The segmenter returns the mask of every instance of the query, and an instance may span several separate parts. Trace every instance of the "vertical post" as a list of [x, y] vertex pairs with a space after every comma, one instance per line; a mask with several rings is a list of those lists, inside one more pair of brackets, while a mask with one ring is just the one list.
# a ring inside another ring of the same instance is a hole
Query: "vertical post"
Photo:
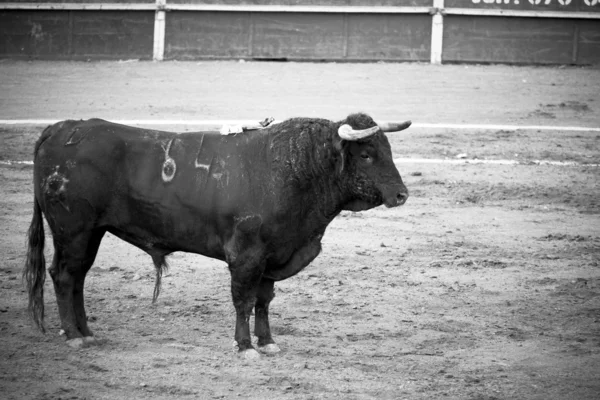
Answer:
[[165, 10], [166, 0], [156, 0], [156, 6], [154, 28], [153, 53], [153, 61], [162, 61], [164, 57], [165, 26]]
[[444, 7], [444, 0], [433, 0], [433, 11], [435, 12], [432, 17], [431, 49], [431, 64], [442, 64], [443, 33], [443, 20], [442, 11], [441, 11]]
[[342, 52], [342, 57], [343, 59], [347, 59], [348, 55], [348, 44], [349, 36], [348, 38], [349, 33], [348, 20], [348, 14], [344, 12], [343, 17], [343, 36], [342, 41], [343, 39], [342, 47], [343, 45]]

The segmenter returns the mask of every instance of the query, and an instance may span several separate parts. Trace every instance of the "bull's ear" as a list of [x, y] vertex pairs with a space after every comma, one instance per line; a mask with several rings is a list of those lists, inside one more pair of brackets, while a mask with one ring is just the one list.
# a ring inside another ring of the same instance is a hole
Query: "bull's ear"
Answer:
[[343, 140], [337, 136], [334, 140], [334, 148], [336, 151], [336, 172], [338, 175], [342, 173], [345, 167], [345, 161], [347, 149], [347, 141]]

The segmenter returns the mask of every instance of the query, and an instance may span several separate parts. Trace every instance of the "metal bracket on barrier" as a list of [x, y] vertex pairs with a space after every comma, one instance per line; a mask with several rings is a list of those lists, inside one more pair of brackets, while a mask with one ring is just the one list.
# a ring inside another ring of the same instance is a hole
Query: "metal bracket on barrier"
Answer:
[[429, 10], [429, 14], [433, 16], [434, 15], [440, 15], [445, 16], [447, 13], [445, 8], [435, 7], [431, 7]]

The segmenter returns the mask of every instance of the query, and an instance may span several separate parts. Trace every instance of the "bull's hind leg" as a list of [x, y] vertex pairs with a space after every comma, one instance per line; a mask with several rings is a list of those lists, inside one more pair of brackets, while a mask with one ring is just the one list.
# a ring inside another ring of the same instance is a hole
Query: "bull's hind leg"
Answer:
[[80, 347], [86, 342], [92, 342], [92, 333], [87, 324], [87, 319], [84, 306], [84, 286], [85, 278], [95, 259], [104, 232], [93, 232], [80, 235], [69, 241], [54, 239], [55, 253], [52, 266], [49, 271], [53, 280], [62, 328], [73, 347]]
[[259, 351], [270, 354], [278, 353], [280, 349], [272, 338], [269, 323], [269, 305], [274, 296], [274, 281], [263, 277], [259, 285], [255, 308], [255, 334], [258, 339]]

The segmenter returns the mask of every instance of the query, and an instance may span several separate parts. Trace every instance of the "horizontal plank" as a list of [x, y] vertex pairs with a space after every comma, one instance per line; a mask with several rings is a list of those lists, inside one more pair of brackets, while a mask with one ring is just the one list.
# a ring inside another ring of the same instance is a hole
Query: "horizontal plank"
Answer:
[[235, 12], [298, 12], [305, 13], [309, 12], [316, 13], [429, 13], [432, 9], [428, 7], [353, 7], [327, 6], [291, 6], [269, 5], [229, 5], [207, 4], [164, 4], [166, 5], [131, 3], [0, 3], [0, 10], [109, 10], [143, 10], [206, 11]]
[[534, 18], [547, 18], [570, 19], [600, 19], [600, 13], [586, 12], [551, 11], [514, 10], [494, 9], [483, 9], [461, 8], [446, 8], [441, 10], [442, 14], [450, 15], [473, 16], [521, 17]]
[[484, 16], [575, 19], [600, 19], [600, 13], [575, 11], [554, 11], [546, 10], [542, 11], [526, 10], [495, 9], [455, 8], [437, 8], [417, 6], [328, 6], [250, 5], [196, 4], [171, 4], [159, 5], [152, 3], [7, 3], [0, 3], [0, 10], [81, 10], [100, 11], [105, 10], [112, 11], [116, 10], [129, 11], [154, 11], [158, 10], [169, 11], [226, 12], [286, 13], [326, 13], [349, 14], [432, 14], [439, 13], [449, 15]]
[[159, 5], [153, 4], [99, 3], [0, 3], [0, 9], [7, 10], [142, 10], [207, 11], [232, 12], [260, 12], [271, 13], [276, 12], [297, 13], [355, 13], [408, 14], [415, 13], [419, 14], [430, 13], [433, 9], [429, 7], [417, 7], [409, 6], [405, 7], [385, 6], [300, 6], [274, 5], [233, 5], [211, 4], [171, 4]]
[[154, 11], [157, 9], [157, 5], [152, 3], [142, 4], [144, 3], [0, 3], [0, 10], [36, 10], [40, 11], [44, 10], [63, 11], [100, 11], [104, 10], [111, 11], [119, 10], [124, 11]]
[[381, 14], [393, 14], [430, 13], [433, 9], [430, 7], [404, 6], [299, 6], [277, 5], [233, 5], [211, 4], [166, 4], [166, 10], [191, 11], [211, 11], [234, 12], [261, 12], [270, 13], [274, 12], [299, 13], [338, 13], [353, 14], [357, 13], [362, 14], [376, 13]]
[[[168, 4], [209, 4], [222, 5], [226, 4], [233, 5], [276, 5], [299, 6], [369, 6], [373, 7], [390, 6], [432, 6], [434, 0], [168, 0]], [[29, 2], [34, 1], [53, 1], [51, 0], [29, 0]]]

